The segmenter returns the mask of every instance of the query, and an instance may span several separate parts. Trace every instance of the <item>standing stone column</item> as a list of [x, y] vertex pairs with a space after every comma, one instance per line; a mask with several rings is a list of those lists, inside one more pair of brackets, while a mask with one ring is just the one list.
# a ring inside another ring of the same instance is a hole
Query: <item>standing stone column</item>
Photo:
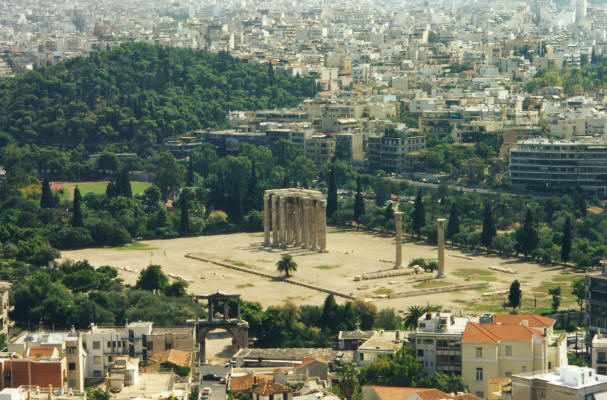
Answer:
[[321, 252], [326, 252], [326, 207], [327, 203], [326, 200], [322, 200], [319, 205], [319, 223], [318, 227], [319, 231], [319, 248]]
[[310, 227], [309, 232], [310, 230], [310, 249], [317, 250], [317, 242], [318, 234], [316, 226], [317, 216], [318, 212], [317, 211], [317, 200], [312, 199], [310, 206], [310, 212], [309, 219], [308, 223]]
[[294, 238], [294, 242], [295, 246], [301, 246], [302, 242], [301, 240], [302, 224], [302, 200], [299, 196], [294, 197], [294, 223], [295, 227]]
[[438, 271], [437, 278], [441, 278], [445, 277], [445, 257], [444, 252], [445, 248], [444, 231], [445, 219], [439, 218], [437, 221], [437, 226], [438, 248]]
[[287, 198], [285, 196], [281, 196], [279, 200], [280, 203], [279, 208], [279, 214], [280, 236], [280, 246], [285, 250], [287, 246], [287, 239], [286, 232], [287, 234], [286, 202]]
[[286, 212], [287, 218], [286, 216], [287, 232], [287, 245], [291, 245], [293, 242], [293, 206], [292, 199], [290, 196], [288, 199], [287, 197], [286, 208]]
[[403, 212], [397, 211], [399, 212], [394, 212], [395, 231], [396, 249], [396, 259], [394, 269], [398, 269], [402, 267], [402, 220]]
[[270, 198], [269, 194], [264, 194], [264, 246], [269, 246], [270, 244], [270, 222], [271, 224], [270, 217]]
[[310, 248], [309, 217], [310, 213], [309, 209], [310, 203], [310, 199], [305, 196], [302, 200], [302, 248]]
[[272, 228], [272, 247], [279, 247], [279, 219], [278, 202], [279, 196], [276, 194], [272, 194], [271, 198]]

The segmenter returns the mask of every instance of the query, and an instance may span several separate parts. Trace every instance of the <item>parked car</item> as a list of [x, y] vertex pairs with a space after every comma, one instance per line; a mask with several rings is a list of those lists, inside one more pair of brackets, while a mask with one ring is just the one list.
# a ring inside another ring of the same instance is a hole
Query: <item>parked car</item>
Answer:
[[219, 375], [215, 374], [206, 374], [204, 375], [203, 376], [203, 380], [206, 381], [220, 381], [221, 379], [221, 377]]

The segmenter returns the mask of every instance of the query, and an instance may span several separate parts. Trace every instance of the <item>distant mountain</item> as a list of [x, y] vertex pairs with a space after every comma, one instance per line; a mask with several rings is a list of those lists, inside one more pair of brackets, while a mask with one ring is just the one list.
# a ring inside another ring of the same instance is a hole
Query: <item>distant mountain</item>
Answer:
[[83, 144], [90, 148], [101, 148], [109, 144], [125, 144], [131, 151], [140, 151], [162, 142], [164, 138], [200, 128], [225, 126], [228, 110], [249, 110], [297, 105], [303, 98], [315, 95], [316, 89], [313, 79], [288, 77], [276, 72], [266, 64], [249, 63], [232, 57], [226, 53], [214, 53], [189, 49], [164, 47], [131, 42], [109, 51], [94, 52], [90, 56], [71, 59], [53, 66], [38, 69], [15, 78], [0, 80], [0, 146], [12, 141], [22, 144], [72, 146]]

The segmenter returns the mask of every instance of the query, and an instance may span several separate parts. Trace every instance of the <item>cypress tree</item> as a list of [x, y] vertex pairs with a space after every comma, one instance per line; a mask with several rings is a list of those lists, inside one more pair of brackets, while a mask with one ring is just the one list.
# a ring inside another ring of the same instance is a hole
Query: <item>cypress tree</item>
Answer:
[[186, 176], [186, 186], [190, 187], [194, 186], [194, 174], [192, 158], [190, 156], [189, 159]]
[[527, 209], [525, 220], [523, 226], [518, 229], [515, 234], [516, 239], [517, 243], [516, 246], [517, 252], [520, 252], [527, 256], [534, 250], [536, 249], [539, 241], [537, 230], [534, 222], [532, 213], [530, 209]]
[[394, 217], [394, 212], [393, 207], [391, 201], [386, 208], [384, 213], [384, 217], [386, 222], [391, 221]]
[[334, 167], [332, 163], [329, 170], [328, 183], [328, 188], [327, 205], [326, 210], [327, 218], [331, 217], [337, 209], [337, 187], [335, 179]]
[[247, 201], [245, 204], [245, 209], [248, 211], [260, 208], [260, 200], [258, 195], [256, 171], [255, 164], [253, 160], [251, 170], [251, 174], [248, 182], [247, 195]]
[[129, 179], [128, 178], [128, 168], [123, 168], [118, 175], [114, 187], [116, 197], [117, 196], [122, 196], [132, 198], [132, 191]]
[[570, 217], [567, 217], [564, 226], [563, 231], [563, 235], [561, 251], [561, 261], [565, 262], [569, 261], [570, 251], [571, 253], [572, 240], [572, 236], [571, 221]]
[[238, 183], [234, 182], [232, 186], [231, 194], [228, 200], [229, 207], [228, 216], [231, 222], [238, 226], [242, 226], [244, 220], [244, 216], [243, 197]]
[[581, 193], [581, 189], [578, 188], [574, 197], [575, 208], [574, 212], [576, 217], [582, 217], [582, 218], [586, 216], [587, 208], [586, 202], [584, 197]]
[[272, 60], [268, 61], [268, 77], [270, 85], [272, 85], [274, 82], [275, 78], [274, 69], [271, 61]]
[[481, 237], [481, 242], [485, 247], [489, 247], [493, 238], [497, 234], [495, 225], [490, 204], [486, 204], [484, 210], [482, 230]]
[[413, 230], [419, 238], [421, 232], [421, 228], [425, 226], [426, 223], [425, 218], [425, 213], [423, 204], [421, 191], [418, 191], [415, 199], [414, 206], [412, 222], [412, 226]]
[[514, 280], [516, 281], [513, 281], [510, 287], [508, 297], [509, 306], [513, 308], [513, 312], [518, 306], [519, 308], [521, 305], [522, 292], [520, 288], [520, 284], [518, 280]]
[[40, 207], [43, 208], [50, 208], [52, 207], [54, 202], [53, 199], [53, 194], [48, 179], [45, 178], [42, 183], [41, 188], [41, 192]]
[[451, 239], [453, 238], [453, 236], [460, 232], [459, 219], [458, 210], [456, 202], [453, 202], [451, 207], [450, 214], [447, 227], [447, 237]]
[[360, 177], [357, 177], [357, 192], [355, 196], [354, 209], [354, 220], [358, 223], [356, 224], [360, 224], [360, 217], [364, 215], [365, 211], [365, 205], [360, 181]]
[[81, 194], [77, 185], [74, 191], [73, 207], [72, 226], [75, 227], [83, 227], [83, 216], [81, 206], [81, 200], [82, 202]]
[[190, 231], [189, 208], [189, 193], [188, 189], [184, 189], [181, 194], [179, 201], [179, 205], [181, 213], [180, 216], [180, 234], [188, 234]]
[[108, 199], [115, 197], [116, 193], [114, 182], [110, 181], [107, 186], [106, 188], [106, 192], [105, 194]]

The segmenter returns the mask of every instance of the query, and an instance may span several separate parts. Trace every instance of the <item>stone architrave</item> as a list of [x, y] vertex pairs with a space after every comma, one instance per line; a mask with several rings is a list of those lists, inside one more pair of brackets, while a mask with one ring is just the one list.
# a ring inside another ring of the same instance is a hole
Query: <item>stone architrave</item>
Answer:
[[268, 194], [264, 194], [264, 246], [268, 246], [271, 244], [270, 241], [270, 227], [271, 223], [270, 216], [270, 195]]
[[446, 276], [445, 271], [445, 246], [444, 231], [445, 219], [439, 218], [437, 221], [437, 228], [438, 250], [438, 271], [437, 278], [442, 278]]
[[277, 194], [271, 194], [271, 203], [272, 225], [272, 247], [279, 247], [279, 223], [278, 200], [279, 198]]
[[394, 212], [395, 231], [396, 257], [394, 269], [398, 269], [402, 267], [402, 219], [403, 213], [399, 211], [400, 212]]

